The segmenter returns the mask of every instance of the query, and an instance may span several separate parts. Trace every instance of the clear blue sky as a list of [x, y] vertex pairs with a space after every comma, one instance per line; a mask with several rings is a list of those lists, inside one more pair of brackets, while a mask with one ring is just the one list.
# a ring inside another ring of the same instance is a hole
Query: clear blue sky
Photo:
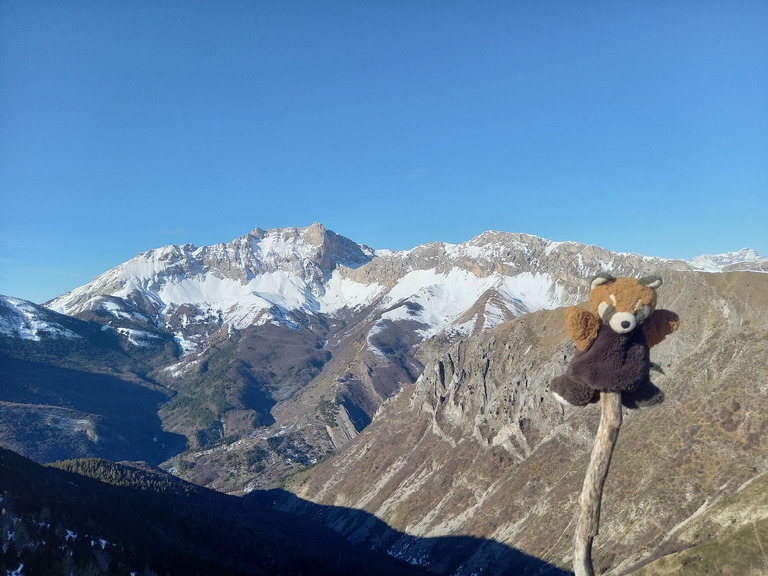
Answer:
[[407, 249], [429, 241], [463, 242], [488, 229], [530, 233], [555, 240], [575, 240], [619, 251], [684, 258], [751, 247], [768, 256], [768, 1], [582, 1], [327, 1], [3, 0], [0, 4], [0, 293], [42, 302], [86, 282], [144, 250], [169, 244], [227, 242], [257, 227], [307, 226], [314, 221], [373, 248]]

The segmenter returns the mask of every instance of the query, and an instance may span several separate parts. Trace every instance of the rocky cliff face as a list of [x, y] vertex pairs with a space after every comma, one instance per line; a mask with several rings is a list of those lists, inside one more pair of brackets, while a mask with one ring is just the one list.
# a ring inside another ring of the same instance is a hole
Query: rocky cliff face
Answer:
[[[291, 489], [300, 496], [319, 503], [367, 510], [408, 536], [394, 542], [341, 514], [326, 521], [354, 540], [382, 541], [395, 553], [427, 563], [436, 571], [510, 573], [508, 558], [487, 542], [468, 548], [432, 550], [429, 538], [447, 534], [483, 537], [563, 567], [570, 566], [570, 548], [578, 497], [599, 417], [599, 407], [566, 408], [554, 402], [546, 387], [552, 378], [563, 372], [574, 349], [564, 330], [562, 309], [525, 315], [457, 343], [426, 366], [416, 384], [384, 404], [369, 427], [336, 455], [294, 480]], [[753, 568], [738, 573], [757, 573], [764, 568], [760, 536], [768, 531], [768, 450], [765, 445], [768, 420], [768, 275], [740, 272], [721, 274], [665, 271], [659, 306], [679, 312], [682, 328], [653, 350], [654, 382], [666, 392], [666, 402], [655, 410], [626, 413], [605, 489], [600, 530], [594, 552], [597, 573], [626, 574], [643, 567], [646, 574], [661, 574], [674, 566], [718, 572], [701, 551], [725, 542], [739, 544], [740, 556], [751, 558]]]

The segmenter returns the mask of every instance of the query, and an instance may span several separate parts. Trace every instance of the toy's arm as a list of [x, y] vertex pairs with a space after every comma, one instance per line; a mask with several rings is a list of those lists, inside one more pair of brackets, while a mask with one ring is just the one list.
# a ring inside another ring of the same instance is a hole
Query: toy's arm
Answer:
[[566, 329], [572, 338], [579, 350], [586, 350], [596, 338], [600, 325], [598, 317], [594, 314], [576, 306], [572, 306], [567, 309], [565, 313], [566, 323]]
[[671, 311], [662, 309], [663, 310], [655, 310], [641, 326], [645, 334], [647, 342], [649, 348], [654, 346], [664, 340], [665, 337], [678, 329], [680, 322], [679, 316], [675, 313]]

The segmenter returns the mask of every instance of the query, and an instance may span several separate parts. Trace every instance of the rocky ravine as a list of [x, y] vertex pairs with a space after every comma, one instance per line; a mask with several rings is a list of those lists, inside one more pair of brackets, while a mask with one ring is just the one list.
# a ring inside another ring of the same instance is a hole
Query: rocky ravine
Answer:
[[[563, 372], [574, 348], [564, 330], [563, 309], [526, 315], [461, 341], [426, 367], [416, 384], [384, 404], [369, 427], [334, 456], [292, 480], [289, 488], [301, 497], [322, 504], [342, 507], [324, 521], [355, 541], [369, 540], [371, 545], [424, 564], [439, 573], [524, 574], [525, 566], [514, 565], [513, 548], [558, 566], [569, 567], [576, 505], [598, 421], [599, 407], [565, 408], [554, 401], [546, 389], [552, 377]], [[748, 271], [717, 274], [667, 271], [658, 306], [680, 313], [682, 328], [652, 350], [652, 360], [660, 366], [653, 379], [666, 393], [666, 403], [651, 411], [626, 413], [605, 489], [600, 532], [593, 551], [596, 573], [627, 574], [644, 567], [644, 574], [685, 573], [762, 574], [767, 567], [759, 545], [768, 546], [768, 367], [768, 275]], [[367, 510], [404, 534], [375, 530], [347, 508]], [[468, 544], [433, 550], [434, 536], [478, 536]], [[705, 550], [724, 541], [734, 557], [711, 560], [721, 564], [709, 566]], [[301, 509], [294, 499], [276, 505]]]

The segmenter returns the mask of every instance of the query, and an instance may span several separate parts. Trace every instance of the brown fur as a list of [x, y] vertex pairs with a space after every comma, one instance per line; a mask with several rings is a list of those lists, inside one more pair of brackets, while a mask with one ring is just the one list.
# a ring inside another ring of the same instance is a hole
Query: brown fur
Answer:
[[599, 318], [596, 313], [591, 313], [579, 307], [573, 306], [567, 309], [565, 313], [566, 323], [566, 329], [575, 343], [579, 350], [585, 350], [596, 339], [600, 324]]
[[678, 329], [680, 322], [678, 315], [668, 310], [656, 310], [641, 326], [646, 336], [649, 348], [654, 346], [663, 341], [665, 337]]
[[648, 305], [652, 312], [656, 306], [657, 298], [656, 291], [652, 288], [641, 285], [636, 278], [618, 278], [612, 282], [599, 285], [590, 291], [589, 298], [590, 305], [593, 313], [598, 315], [598, 306], [602, 302], [612, 305], [611, 294], [616, 298], [616, 307], [617, 312], [636, 312], [638, 300], [642, 305]]

